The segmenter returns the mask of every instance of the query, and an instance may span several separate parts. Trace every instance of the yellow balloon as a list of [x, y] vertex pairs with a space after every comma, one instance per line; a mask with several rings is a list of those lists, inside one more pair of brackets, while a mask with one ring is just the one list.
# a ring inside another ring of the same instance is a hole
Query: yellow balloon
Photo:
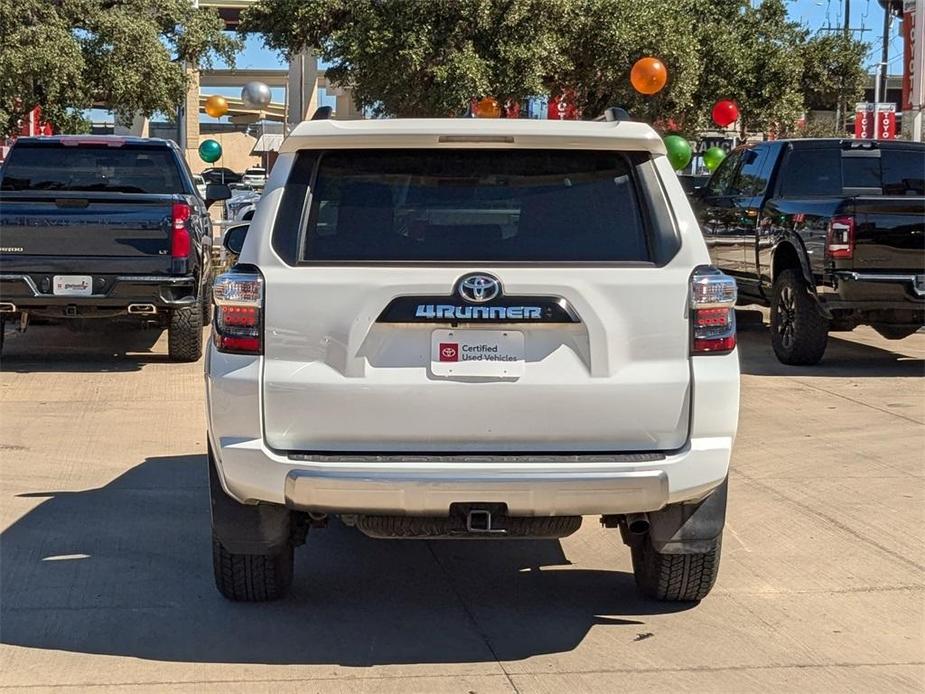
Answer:
[[219, 118], [228, 113], [229, 109], [227, 101], [224, 97], [217, 95], [213, 95], [208, 98], [205, 103], [205, 111], [210, 117]]
[[476, 103], [475, 116], [478, 118], [499, 118], [501, 114], [501, 105], [497, 99], [489, 96], [481, 99]]

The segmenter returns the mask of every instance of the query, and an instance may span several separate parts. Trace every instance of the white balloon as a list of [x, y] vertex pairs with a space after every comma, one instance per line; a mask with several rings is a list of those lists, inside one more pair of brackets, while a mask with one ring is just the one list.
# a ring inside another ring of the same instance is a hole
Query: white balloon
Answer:
[[241, 94], [241, 98], [245, 107], [254, 110], [261, 110], [267, 107], [271, 103], [272, 95], [270, 88], [265, 83], [258, 81], [251, 81], [244, 85]]

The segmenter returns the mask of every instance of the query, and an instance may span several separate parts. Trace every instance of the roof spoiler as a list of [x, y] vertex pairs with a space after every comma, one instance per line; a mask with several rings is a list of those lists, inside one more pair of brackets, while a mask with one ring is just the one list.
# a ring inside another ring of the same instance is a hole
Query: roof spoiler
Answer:
[[312, 121], [323, 120], [328, 120], [332, 118], [333, 112], [333, 107], [325, 105], [317, 108], [311, 118]]
[[615, 106], [606, 109], [603, 114], [593, 119], [595, 121], [604, 121], [608, 122], [621, 121], [632, 121], [630, 114], [624, 108]]

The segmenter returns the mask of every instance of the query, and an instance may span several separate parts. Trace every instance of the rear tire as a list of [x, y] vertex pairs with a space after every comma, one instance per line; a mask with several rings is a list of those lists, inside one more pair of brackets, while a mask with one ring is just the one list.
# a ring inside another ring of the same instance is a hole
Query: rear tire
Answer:
[[214, 576], [217, 588], [226, 599], [241, 602], [265, 602], [279, 599], [285, 596], [292, 584], [294, 551], [292, 545], [288, 544], [277, 552], [269, 554], [238, 554], [229, 552], [213, 533], [212, 539]]
[[807, 283], [799, 270], [789, 269], [782, 272], [775, 281], [771, 303], [770, 320], [771, 339], [773, 350], [781, 363], [792, 365], [814, 365], [820, 361], [826, 349], [828, 334], [828, 322], [812, 297]]
[[175, 309], [170, 312], [168, 328], [168, 353], [171, 360], [179, 362], [195, 362], [202, 356], [202, 296], [199, 300], [191, 306]]
[[662, 601], [699, 601], [707, 596], [715, 583], [719, 568], [721, 552], [721, 536], [714, 541], [710, 550], [702, 553], [682, 554], [667, 554], [656, 551], [648, 536], [632, 547], [632, 561], [637, 588], [645, 596]]

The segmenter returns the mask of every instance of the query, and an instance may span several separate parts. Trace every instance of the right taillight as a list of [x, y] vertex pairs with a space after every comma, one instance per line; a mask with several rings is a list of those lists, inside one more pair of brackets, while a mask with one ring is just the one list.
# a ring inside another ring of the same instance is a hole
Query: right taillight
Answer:
[[735, 306], [737, 295], [735, 280], [712, 267], [697, 268], [691, 278], [690, 288], [691, 322], [691, 353], [696, 355], [705, 354], [728, 354], [736, 348]]
[[828, 226], [827, 232], [826, 255], [833, 259], [852, 259], [855, 245], [855, 219], [851, 216], [834, 216]]
[[216, 347], [220, 352], [243, 354], [261, 354], [263, 331], [262, 319], [263, 299], [263, 279], [260, 274], [234, 270], [218, 276], [213, 283], [213, 296], [215, 308], [215, 318], [213, 328], [213, 339]]

